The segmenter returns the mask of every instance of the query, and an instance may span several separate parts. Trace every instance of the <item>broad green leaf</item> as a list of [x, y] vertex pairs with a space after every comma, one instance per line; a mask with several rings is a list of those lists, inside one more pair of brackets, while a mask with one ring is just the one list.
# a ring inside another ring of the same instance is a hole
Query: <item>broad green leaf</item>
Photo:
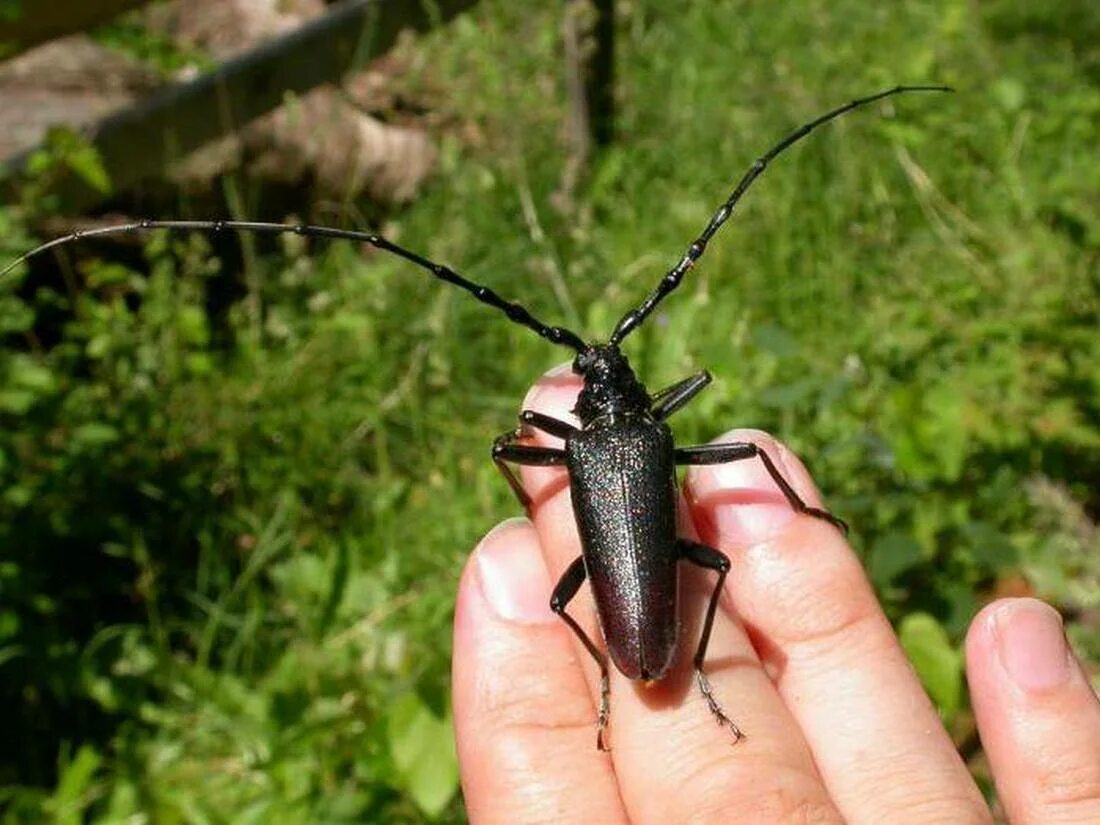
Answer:
[[449, 719], [440, 719], [414, 694], [410, 693], [398, 701], [390, 711], [387, 728], [390, 751], [405, 789], [420, 810], [433, 819], [443, 811], [457, 789], [458, 783], [457, 759], [455, 754], [452, 725]]
[[896, 577], [920, 563], [924, 559], [920, 544], [909, 534], [898, 532], [889, 532], [880, 537], [872, 546], [868, 567], [870, 576], [876, 587], [883, 588], [889, 585]]
[[66, 163], [72, 171], [99, 193], [106, 194], [111, 192], [112, 186], [109, 174], [103, 164], [99, 154], [94, 148], [88, 146], [78, 148], [66, 157]]
[[92, 422], [78, 427], [73, 431], [72, 440], [74, 444], [91, 447], [102, 446], [113, 443], [119, 439], [119, 433], [117, 429], [105, 423]]
[[967, 538], [970, 552], [976, 562], [990, 572], [997, 573], [1016, 567], [1019, 563], [1019, 554], [1015, 546], [1008, 537], [999, 532], [986, 522], [976, 521], [966, 525], [963, 531]]
[[92, 747], [84, 745], [80, 748], [74, 758], [62, 767], [56, 791], [51, 803], [55, 816], [54, 821], [60, 825], [79, 825], [83, 820], [82, 813], [90, 801], [89, 786], [102, 762], [102, 758]]
[[23, 15], [23, 5], [22, 0], [0, 0], [0, 20], [7, 22], [15, 22]]
[[920, 612], [909, 614], [903, 618], [898, 629], [901, 643], [923, 684], [945, 720], [952, 718], [959, 708], [962, 696], [962, 655], [952, 646], [945, 630], [933, 616]]
[[758, 348], [780, 358], [788, 358], [797, 355], [799, 351], [798, 341], [783, 327], [772, 323], [762, 323], [753, 328], [751, 334], [752, 343]]

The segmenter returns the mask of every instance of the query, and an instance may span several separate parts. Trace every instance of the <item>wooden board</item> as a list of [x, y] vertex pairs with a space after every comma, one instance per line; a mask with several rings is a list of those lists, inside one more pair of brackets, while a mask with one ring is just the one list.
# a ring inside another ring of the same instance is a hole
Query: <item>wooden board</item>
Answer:
[[[163, 89], [131, 108], [105, 119], [88, 133], [89, 140], [97, 148], [116, 193], [137, 182], [162, 173], [172, 163], [209, 142], [230, 133], [285, 102], [289, 96], [341, 78], [346, 72], [363, 66], [386, 52], [404, 29], [427, 30], [474, 5], [477, 0], [436, 0], [431, 4], [401, 0], [342, 0], [323, 16], [226, 64], [190, 83]], [[71, 175], [57, 181], [52, 190], [67, 210], [80, 211], [102, 200], [104, 196]], [[25, 153], [8, 162], [17, 183], [30, 153]]]

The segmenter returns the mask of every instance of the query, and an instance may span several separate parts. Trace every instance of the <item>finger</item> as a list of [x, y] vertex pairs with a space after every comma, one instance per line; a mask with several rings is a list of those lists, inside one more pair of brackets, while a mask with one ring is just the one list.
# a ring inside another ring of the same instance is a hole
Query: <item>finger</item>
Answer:
[[[986, 806], [907, 661], [857, 559], [840, 531], [824, 520], [794, 511], [758, 458], [690, 470], [686, 489], [701, 536], [731, 554], [730, 588], [741, 615], [784, 701], [801, 726], [829, 792], [848, 821], [881, 823], [904, 812], [906, 822], [989, 822]], [[718, 442], [751, 441], [762, 448], [808, 506], [821, 507], [820, 497], [803, 465], [786, 449], [758, 430], [733, 430]]]
[[453, 695], [457, 747], [466, 806], [472, 823], [561, 822], [625, 822], [611, 767], [593, 747], [594, 708], [567, 631], [548, 608], [551, 584], [533, 527], [523, 518], [498, 525], [478, 546], [467, 565], [460, 584], [455, 616]]
[[[713, 691], [748, 737], [736, 745], [728, 731], [718, 725], [692, 679], [691, 659], [698, 639], [703, 609], [715, 585], [715, 574], [682, 565], [681, 612], [685, 620], [680, 632], [678, 665], [658, 684], [650, 687], [628, 680], [612, 668], [610, 741], [611, 755], [626, 811], [634, 822], [700, 821], [721, 818], [726, 822], [840, 821], [839, 814], [827, 797], [803, 738], [757, 659], [747, 635], [734, 617], [731, 605], [723, 604], [713, 629], [707, 662]], [[551, 570], [561, 570], [581, 553], [567, 479], [538, 467], [523, 476], [535, 502], [532, 514]], [[530, 392], [524, 407], [561, 419], [569, 415], [579, 384], [576, 377], [555, 372]], [[588, 588], [583, 589], [568, 610], [603, 647]], [[593, 696], [598, 696], [597, 670], [594, 665], [587, 669]]]
[[1005, 599], [986, 607], [972, 622], [966, 645], [968, 678], [981, 738], [995, 778], [1000, 799], [1013, 825], [1100, 822], [1100, 702], [1066, 643], [1060, 617], [1052, 608], [1034, 599]]

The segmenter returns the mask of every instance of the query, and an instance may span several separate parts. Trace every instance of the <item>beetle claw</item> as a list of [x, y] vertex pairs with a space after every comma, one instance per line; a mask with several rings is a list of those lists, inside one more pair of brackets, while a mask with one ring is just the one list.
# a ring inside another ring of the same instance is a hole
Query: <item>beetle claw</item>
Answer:
[[608, 724], [610, 715], [609, 694], [609, 677], [605, 670], [601, 675], [601, 686], [600, 701], [596, 723], [597, 729], [597, 749], [602, 752], [609, 752], [610, 748], [606, 744], [604, 734]]
[[714, 697], [708, 678], [701, 668], [697, 668], [695, 672], [698, 686], [706, 701], [709, 709], [718, 725], [726, 727], [730, 732], [733, 738], [733, 744], [737, 744], [746, 738], [745, 734], [725, 712]]
[[849, 526], [845, 521], [823, 509], [811, 507], [808, 507], [803, 511], [807, 514], [819, 518], [828, 522], [834, 526], [846, 537], [849, 535]]

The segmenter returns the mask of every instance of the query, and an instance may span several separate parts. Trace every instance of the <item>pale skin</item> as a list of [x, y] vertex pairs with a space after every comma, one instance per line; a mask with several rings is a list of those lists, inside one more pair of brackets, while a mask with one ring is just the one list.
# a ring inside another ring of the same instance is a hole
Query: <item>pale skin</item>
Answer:
[[[473, 553], [461, 580], [456, 611], [453, 677], [455, 724], [465, 801], [471, 822], [483, 823], [990, 823], [992, 815], [913, 673], [851, 547], [834, 526], [793, 512], [757, 461], [690, 469], [684, 482], [683, 533], [722, 550], [732, 561], [706, 663], [715, 692], [748, 737], [736, 745], [715, 723], [690, 677], [690, 657], [712, 576], [683, 566], [683, 653], [668, 679], [646, 688], [613, 672], [609, 754], [594, 747], [598, 675], [592, 660], [548, 605], [552, 585], [580, 551], [564, 469], [524, 468], [523, 481], [533, 500], [530, 519], [513, 519], [492, 530]], [[1100, 702], [1064, 638], [1056, 611], [1034, 599], [1005, 599], [987, 606], [973, 619], [966, 642], [966, 665], [972, 702], [1005, 815], [1013, 825], [1100, 822]], [[821, 506], [821, 497], [804, 466], [790, 451], [759, 430], [734, 430], [719, 441], [751, 440], [766, 449], [807, 504]], [[542, 377], [523, 406], [568, 421], [580, 380], [560, 368]], [[596, 639], [598, 635], [586, 587], [569, 610]], [[540, 433], [530, 443], [558, 446], [561, 442]]]

